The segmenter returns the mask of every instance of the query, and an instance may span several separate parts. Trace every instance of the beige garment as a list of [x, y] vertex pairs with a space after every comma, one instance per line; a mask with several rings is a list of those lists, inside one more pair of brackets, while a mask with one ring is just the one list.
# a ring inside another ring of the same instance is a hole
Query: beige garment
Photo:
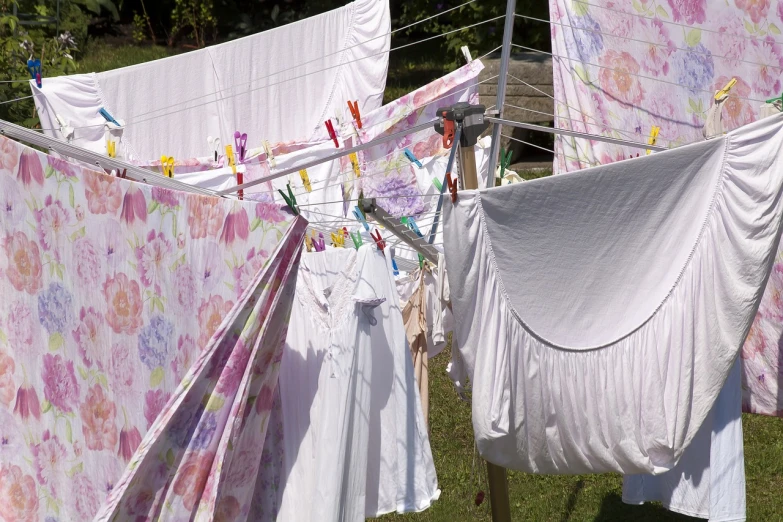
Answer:
[[427, 342], [426, 301], [426, 288], [424, 282], [424, 270], [418, 272], [417, 278], [418, 282], [416, 289], [404, 307], [402, 313], [406, 334], [409, 344], [414, 365], [414, 373], [419, 387], [423, 416], [428, 425], [429, 396], [428, 389], [428, 365]]

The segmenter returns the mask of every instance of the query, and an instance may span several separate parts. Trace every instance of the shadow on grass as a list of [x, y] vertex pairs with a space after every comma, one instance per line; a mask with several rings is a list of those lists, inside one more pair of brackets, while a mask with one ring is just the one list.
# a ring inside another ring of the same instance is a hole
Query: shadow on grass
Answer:
[[[599, 511], [592, 522], [612, 522], [632, 520], [636, 522], [670, 521], [683, 522], [698, 522], [704, 520], [683, 515], [669, 511], [657, 504], [631, 505], [623, 503], [620, 495], [614, 493], [610, 493], [603, 498]], [[567, 512], [564, 516], [561, 522], [569, 521], [569, 513]]]

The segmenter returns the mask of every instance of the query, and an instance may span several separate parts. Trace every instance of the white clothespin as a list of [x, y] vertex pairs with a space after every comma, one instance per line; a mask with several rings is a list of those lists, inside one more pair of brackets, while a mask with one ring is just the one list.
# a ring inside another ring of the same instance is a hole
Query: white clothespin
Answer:
[[705, 122], [702, 133], [705, 139], [710, 139], [724, 134], [724, 130], [722, 120], [722, 105], [728, 98], [730, 89], [737, 83], [736, 78], [732, 78], [723, 88], [715, 92], [713, 103], [707, 111], [705, 117]]
[[461, 46], [461, 51], [465, 59], [468, 64], [472, 62], [472, 57], [468, 46]]
[[220, 137], [216, 137], [208, 136], [207, 141], [209, 147], [213, 154], [213, 159], [216, 163], [219, 159], [221, 150], [222, 150]]
[[69, 142], [73, 138], [75, 130], [72, 126], [68, 125], [66, 121], [59, 114], [55, 114], [56, 119], [60, 127], [60, 131], [62, 136]]
[[267, 162], [271, 168], [275, 168], [276, 164], [270, 143], [266, 140], [262, 140], [262, 147], [265, 153], [267, 158]]

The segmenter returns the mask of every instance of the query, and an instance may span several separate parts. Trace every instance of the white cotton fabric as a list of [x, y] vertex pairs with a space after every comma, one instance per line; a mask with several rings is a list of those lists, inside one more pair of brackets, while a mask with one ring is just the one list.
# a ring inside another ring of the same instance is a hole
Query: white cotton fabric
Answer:
[[357, 521], [395, 511], [401, 513], [426, 509], [440, 495], [434, 465], [391, 272], [390, 260], [373, 246], [367, 245], [358, 250], [337, 248], [302, 255], [294, 303], [279, 378], [283, 440], [282, 470], [268, 468], [263, 472], [269, 476], [280, 475], [280, 506], [277, 521]]
[[445, 248], [457, 337], [472, 379], [473, 421], [478, 448], [485, 459], [502, 466], [534, 473], [586, 473], [590, 472], [661, 473], [673, 468], [709, 413], [746, 336], [764, 288], [779, 237], [783, 197], [783, 116], [775, 116], [741, 128], [723, 137], [648, 156], [561, 176], [485, 190], [460, 192], [457, 204], [445, 204]]
[[387, 71], [390, 39], [390, 20], [388, 0], [358, 0], [338, 9], [251, 36], [172, 57], [105, 72], [46, 78], [41, 89], [31, 84], [42, 126], [47, 134], [61, 138], [56, 113], [75, 129], [74, 144], [105, 154], [104, 119], [97, 111], [104, 106], [115, 118], [127, 120], [123, 141], [136, 161], [158, 160], [163, 154], [177, 158], [190, 158], [209, 154], [207, 137], [220, 137], [223, 145], [234, 144], [233, 133], [237, 130], [248, 134], [248, 148], [260, 146], [262, 140], [277, 142], [309, 140], [321, 131], [326, 119], [348, 114], [347, 100], [358, 100], [360, 112], [364, 114], [381, 106]]
[[694, 517], [706, 518], [713, 522], [741, 522], [746, 520], [746, 491], [741, 413], [742, 409], [741, 366], [739, 359], [734, 363], [724, 386], [707, 418], [678, 463], [672, 470], [657, 476], [647, 475], [628, 475], [623, 478], [623, 502], [633, 504], [655, 501], [661, 502], [666, 509]]

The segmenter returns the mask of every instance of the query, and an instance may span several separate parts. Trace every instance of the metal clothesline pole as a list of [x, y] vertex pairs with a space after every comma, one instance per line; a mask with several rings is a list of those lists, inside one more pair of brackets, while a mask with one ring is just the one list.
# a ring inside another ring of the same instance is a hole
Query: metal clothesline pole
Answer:
[[[507, 81], [508, 67], [510, 58], [511, 46], [515, 16], [516, 0], [508, 0], [506, 9], [502, 51], [501, 54], [501, 61], [498, 79], [497, 90], [496, 106], [499, 112], [499, 118], [503, 117]], [[488, 161], [487, 187], [490, 188], [494, 186], [494, 174], [496, 167], [500, 143], [501, 122], [493, 125], [491, 146]]]

